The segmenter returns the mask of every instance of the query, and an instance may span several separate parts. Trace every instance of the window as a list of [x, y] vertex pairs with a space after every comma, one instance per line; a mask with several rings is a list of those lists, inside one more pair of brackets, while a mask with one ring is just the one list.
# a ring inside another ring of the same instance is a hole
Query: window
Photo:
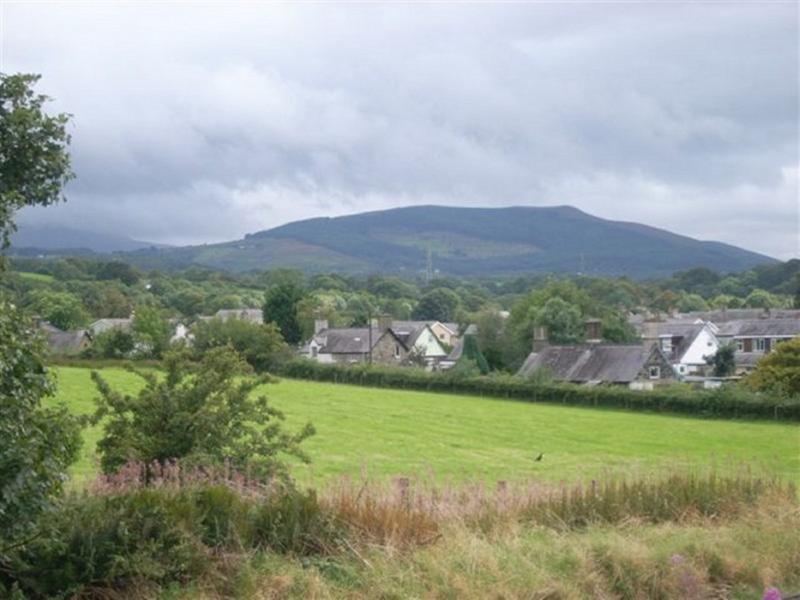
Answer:
[[686, 366], [684, 365], [679, 365], [678, 370], [680, 374], [685, 374], [686, 372]]
[[395, 358], [399, 358], [400, 356], [400, 348], [399, 344], [396, 344], [395, 346], [395, 350], [394, 354]]
[[649, 369], [649, 378], [652, 379], [659, 379], [660, 377], [660, 367], [658, 366], [650, 366]]
[[317, 357], [318, 355], [318, 349], [316, 346], [312, 346], [311, 349], [312, 353], [312, 357]]
[[736, 343], [736, 349], [739, 353], [744, 351], [744, 344], [743, 340], [737, 338]]
[[755, 343], [755, 349], [757, 352], [761, 352], [765, 351], [766, 347], [766, 342], [765, 338], [756, 338]]
[[665, 336], [660, 338], [660, 346], [662, 351], [668, 354], [672, 352], [672, 341], [671, 337]]

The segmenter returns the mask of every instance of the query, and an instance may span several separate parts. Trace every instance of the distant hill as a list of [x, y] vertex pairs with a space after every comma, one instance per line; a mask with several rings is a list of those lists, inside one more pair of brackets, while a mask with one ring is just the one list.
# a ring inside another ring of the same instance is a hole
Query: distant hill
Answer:
[[164, 246], [136, 240], [123, 236], [69, 228], [56, 225], [19, 224], [18, 230], [12, 237], [12, 244], [11, 253], [24, 254], [31, 254], [39, 252], [50, 254], [78, 254], [122, 252], [131, 251], [147, 248]]
[[145, 267], [181, 267], [199, 265], [236, 271], [261, 270], [279, 267], [295, 267], [309, 272], [380, 273], [415, 275], [424, 272], [429, 254], [434, 268], [442, 275], [472, 276], [509, 275], [524, 273], [581, 273], [593, 275], [626, 275], [639, 278], [661, 276], [696, 266], [703, 266], [719, 271], [740, 271], [760, 264], [778, 262], [772, 258], [719, 242], [700, 241], [641, 224], [600, 219], [570, 206], [544, 207], [468, 208], [433, 206], [417, 206], [331, 218], [313, 218], [248, 235], [244, 239], [225, 243], [175, 248], [139, 250], [125, 255], [126, 259]]

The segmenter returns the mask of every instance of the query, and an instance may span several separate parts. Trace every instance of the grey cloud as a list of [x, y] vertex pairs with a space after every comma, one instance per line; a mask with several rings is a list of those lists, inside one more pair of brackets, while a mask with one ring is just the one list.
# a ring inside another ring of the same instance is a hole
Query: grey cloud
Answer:
[[[22, 218], [113, 228], [138, 238], [176, 242], [226, 239], [298, 218], [418, 203], [487, 205], [571, 203], [600, 216], [638, 220], [702, 238], [715, 238], [785, 258], [797, 254], [798, 81], [797, 5], [573, 5], [406, 4], [394, 5], [124, 4], [10, 4], [5, 7], [4, 69], [42, 72], [41, 88], [57, 98], [56, 107], [74, 113], [74, 164], [79, 177], [70, 187], [68, 205], [26, 214]], [[775, 232], [763, 237], [748, 222], [771, 219]]]

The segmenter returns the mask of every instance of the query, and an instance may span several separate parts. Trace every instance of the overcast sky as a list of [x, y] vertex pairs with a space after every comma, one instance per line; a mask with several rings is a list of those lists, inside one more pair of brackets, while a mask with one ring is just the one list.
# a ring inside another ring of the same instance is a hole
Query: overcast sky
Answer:
[[2, 72], [40, 72], [39, 90], [56, 98], [52, 108], [73, 113], [73, 164], [78, 178], [67, 187], [68, 204], [23, 212], [20, 221], [54, 222], [81, 228], [115, 232], [150, 241], [182, 244], [226, 240], [293, 220], [415, 204], [486, 206], [570, 204], [604, 218], [637, 221], [699, 238], [724, 241], [781, 258], [799, 255], [798, 178], [798, 3], [618, 3], [265, 5], [253, 3], [25, 3], [2, 1]]

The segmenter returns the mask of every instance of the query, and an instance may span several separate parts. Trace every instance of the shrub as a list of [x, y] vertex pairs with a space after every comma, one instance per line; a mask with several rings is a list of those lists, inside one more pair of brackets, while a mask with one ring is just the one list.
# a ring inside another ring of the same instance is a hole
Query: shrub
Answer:
[[212, 348], [223, 346], [231, 346], [257, 371], [264, 372], [273, 370], [288, 359], [289, 351], [275, 323], [263, 324], [257, 324], [241, 319], [232, 318], [225, 320], [217, 318], [206, 321], [201, 321], [194, 328], [194, 339], [192, 347], [198, 357], [202, 357], [205, 352]]
[[732, 387], [725, 387], [712, 390], [686, 390], [675, 388], [647, 391], [634, 391], [620, 386], [584, 386], [527, 379], [515, 376], [497, 375], [486, 377], [464, 377], [448, 372], [426, 372], [422, 370], [363, 365], [351, 366], [319, 363], [305, 359], [297, 359], [281, 367], [279, 374], [293, 378], [370, 386], [453, 393], [462, 393], [532, 402], [543, 402], [569, 405], [613, 408], [642, 411], [681, 413], [705, 417], [732, 418], [758, 418], [791, 421], [800, 421], [800, 398], [787, 398], [776, 395], [752, 393]]
[[228, 464], [235, 469], [265, 478], [281, 478], [288, 481], [288, 469], [281, 455], [291, 455], [307, 462], [307, 458], [300, 448], [301, 442], [315, 432], [310, 423], [297, 433], [291, 434], [282, 429], [283, 414], [269, 405], [265, 396], [251, 397], [251, 392], [267, 379], [240, 377], [248, 372], [248, 366], [234, 350], [226, 347], [209, 350], [198, 364], [192, 363], [185, 353], [170, 353], [164, 361], [165, 377], [159, 379], [158, 374], [134, 371], [145, 380], [145, 386], [136, 397], [121, 394], [113, 390], [96, 371], [92, 373], [101, 395], [94, 418], [95, 422], [104, 422], [104, 434], [98, 445], [103, 472], [112, 473], [131, 460], [140, 461], [147, 465], [146, 480], [152, 476], [151, 462], [162, 466], [179, 459], [191, 464], [207, 466]]

